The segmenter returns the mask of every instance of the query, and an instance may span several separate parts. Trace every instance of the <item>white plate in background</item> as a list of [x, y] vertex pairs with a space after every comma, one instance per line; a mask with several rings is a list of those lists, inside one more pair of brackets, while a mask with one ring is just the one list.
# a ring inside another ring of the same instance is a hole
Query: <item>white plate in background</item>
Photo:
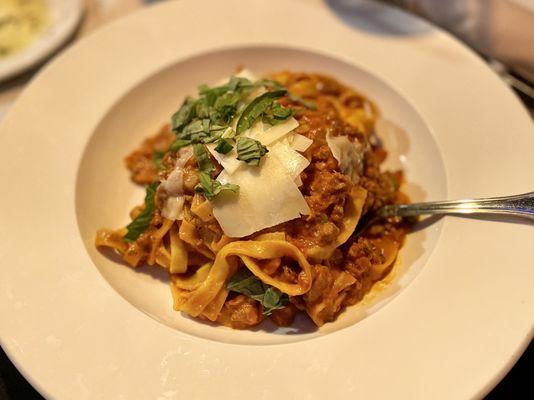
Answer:
[[81, 0], [45, 0], [49, 10], [49, 19], [46, 27], [38, 36], [34, 38], [30, 44], [19, 51], [7, 57], [0, 58], [0, 82], [17, 75], [29, 69], [45, 59], [61, 46], [69, 37], [73, 33], [79, 22], [82, 14], [82, 7]]
[[401, 12], [360, 1], [200, 1], [185, 0], [163, 4], [129, 16], [80, 41], [45, 67], [19, 98], [0, 126], [3, 194], [0, 198], [0, 340], [3, 348], [23, 374], [45, 397], [61, 399], [281, 398], [286, 399], [362, 398], [439, 399], [482, 397], [506, 374], [532, 337], [534, 306], [533, 231], [530, 225], [448, 217], [407, 240], [407, 247], [419, 244], [423, 251], [412, 262], [404, 250], [408, 280], [396, 280], [398, 295], [363, 319], [350, 311], [335, 323], [310, 333], [273, 332], [262, 330], [240, 332], [206, 325], [170, 312], [171, 295], [158, 276], [142, 274], [112, 263], [91, 248], [91, 231], [101, 224], [112, 227], [127, 220], [129, 201], [140, 202], [122, 169], [122, 157], [163, 123], [185, 93], [193, 90], [200, 80], [225, 76], [233, 64], [248, 64], [257, 70], [293, 67], [330, 73], [363, 90], [396, 123], [406, 129], [410, 141], [398, 144], [407, 161], [408, 181], [420, 184], [420, 198], [486, 196], [527, 192], [534, 186], [534, 130], [530, 118], [513, 94], [481, 60], [446, 33]]

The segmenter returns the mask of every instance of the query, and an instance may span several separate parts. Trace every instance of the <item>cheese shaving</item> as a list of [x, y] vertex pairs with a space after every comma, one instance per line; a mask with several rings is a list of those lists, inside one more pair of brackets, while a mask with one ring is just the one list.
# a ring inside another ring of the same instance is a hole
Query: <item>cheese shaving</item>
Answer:
[[223, 184], [228, 183], [240, 185], [240, 192], [238, 196], [227, 195], [220, 195], [212, 201], [213, 207], [213, 214], [226, 235], [230, 237], [243, 237], [266, 228], [297, 218], [302, 214], [309, 214], [310, 210], [305, 200], [285, 166], [281, 163], [276, 155], [269, 153], [262, 158], [259, 168], [245, 165], [237, 170], [231, 175], [224, 171], [216, 179]]
[[211, 143], [206, 145], [207, 148], [211, 154], [217, 161], [230, 175], [234, 173], [243, 163], [237, 159], [237, 153], [235, 147], [230, 151], [226, 154], [221, 154], [215, 150], [216, 144]]
[[[253, 138], [261, 142], [263, 145], [268, 146], [272, 144], [276, 141], [281, 139], [292, 131], [300, 125], [295, 118], [290, 118], [285, 121], [266, 129], [262, 132], [256, 131], [251, 130], [249, 137]], [[265, 126], [262, 127], [265, 128]]]
[[364, 149], [361, 143], [356, 140], [352, 143], [347, 136], [333, 136], [327, 133], [326, 140], [328, 145], [334, 157], [338, 162], [341, 172], [349, 176], [354, 184], [358, 182], [363, 171]]
[[298, 153], [286, 144], [281, 143], [277, 143], [271, 148], [271, 153], [277, 157], [280, 162], [289, 173], [292, 179], [295, 180], [299, 178], [300, 174], [310, 163], [306, 158]]
[[291, 135], [288, 135], [288, 142], [292, 149], [293, 149], [297, 151], [302, 152], [306, 151], [311, 145], [313, 142], [313, 140], [306, 137], [300, 134], [295, 133]]
[[179, 150], [174, 170], [168, 175], [168, 177], [161, 182], [159, 190], [165, 192], [165, 196], [168, 196], [165, 201], [162, 211], [162, 216], [170, 220], [179, 220], [183, 218], [183, 207], [184, 203], [183, 188], [183, 167], [192, 155], [192, 148], [189, 146]]

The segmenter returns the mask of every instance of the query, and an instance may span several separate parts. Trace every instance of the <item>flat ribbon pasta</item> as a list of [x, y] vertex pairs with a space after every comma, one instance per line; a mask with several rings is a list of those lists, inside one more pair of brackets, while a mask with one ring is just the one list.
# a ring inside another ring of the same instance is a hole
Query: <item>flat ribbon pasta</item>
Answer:
[[361, 217], [361, 216], [367, 195], [367, 191], [360, 187], [354, 187], [351, 192], [350, 197], [351, 201], [349, 201], [345, 207], [344, 213], [343, 224], [335, 242], [327, 246], [316, 246], [309, 249], [306, 253], [307, 257], [312, 260], [318, 262], [327, 259], [331, 256], [335, 249], [347, 241], [353, 233]]
[[[262, 241], [238, 241], [229, 243], [219, 251], [204, 280], [202, 278], [205, 272], [202, 268], [197, 270], [192, 281], [196, 283], [202, 280], [202, 283], [190, 290], [181, 289], [176, 283], [181, 278], [177, 277], [173, 278], [173, 293], [175, 297], [174, 308], [194, 316], [200, 315], [205, 311], [215, 307], [206, 308], [213, 302], [220, 303], [220, 308], [225, 303], [219, 301], [224, 295], [220, 291], [227, 291], [225, 284], [228, 279], [238, 268], [237, 260], [234, 256], [239, 257], [247, 268], [262, 281], [291, 296], [304, 295], [310, 288], [312, 283], [311, 266], [297, 247], [285, 241], [279, 240], [266, 240]], [[274, 259], [283, 257], [291, 258], [296, 261], [302, 269], [297, 283], [287, 283], [264, 272], [258, 261]], [[215, 312], [209, 314], [216, 315], [220, 309]]]
[[387, 238], [380, 238], [378, 239], [373, 239], [373, 244], [378, 248], [382, 250], [382, 256], [384, 257], [384, 261], [380, 264], [374, 264], [371, 269], [370, 276], [372, 281], [377, 281], [381, 279], [388, 268], [393, 265], [397, 257], [398, 252], [399, 248], [399, 244], [394, 241]]

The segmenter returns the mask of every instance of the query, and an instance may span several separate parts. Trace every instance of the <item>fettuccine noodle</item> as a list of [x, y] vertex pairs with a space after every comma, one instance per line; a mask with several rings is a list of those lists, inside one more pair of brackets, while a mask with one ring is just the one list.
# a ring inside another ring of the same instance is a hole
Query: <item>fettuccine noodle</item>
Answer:
[[[304, 312], [318, 326], [334, 320], [344, 308], [359, 302], [376, 282], [384, 278], [393, 267], [409, 225], [401, 219], [389, 219], [376, 224], [359, 236], [353, 234], [362, 217], [383, 205], [408, 200], [399, 190], [402, 179], [402, 171], [382, 172], [379, 167], [386, 155], [374, 131], [379, 112], [375, 104], [358, 92], [324, 75], [287, 72], [280, 72], [267, 77], [276, 82], [254, 95], [285, 87], [291, 95], [277, 99], [278, 113], [290, 108], [298, 126], [291, 133], [300, 143], [292, 160], [303, 165], [294, 181], [310, 211], [296, 218], [267, 226], [245, 237], [234, 237], [221, 227], [215, 204], [199, 182], [201, 161], [186, 143], [182, 150], [170, 150], [176, 136], [167, 125], [155, 136], [146, 140], [139, 149], [127, 157], [126, 163], [136, 184], [153, 185], [152, 193], [148, 188], [144, 206], [132, 210], [132, 224], [118, 230], [102, 229], [97, 232], [95, 243], [99, 247], [114, 250], [132, 267], [147, 265], [166, 269], [169, 274], [174, 309], [192, 316], [240, 329], [256, 325], [269, 317], [279, 325], [290, 325], [297, 313]], [[209, 156], [207, 161], [213, 163], [212, 178], [228, 167]], [[273, 144], [292, 145], [292, 140], [282, 138]]]

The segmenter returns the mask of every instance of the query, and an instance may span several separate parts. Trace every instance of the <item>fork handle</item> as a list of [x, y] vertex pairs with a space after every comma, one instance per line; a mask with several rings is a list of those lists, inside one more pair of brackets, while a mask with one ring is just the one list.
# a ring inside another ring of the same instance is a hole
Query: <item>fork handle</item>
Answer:
[[389, 205], [382, 208], [379, 213], [382, 218], [393, 216], [411, 216], [441, 214], [498, 214], [513, 215], [528, 218], [534, 220], [534, 192], [530, 192], [524, 194], [509, 196], [478, 199], [472, 199], [448, 201], [441, 201], [409, 204]]

